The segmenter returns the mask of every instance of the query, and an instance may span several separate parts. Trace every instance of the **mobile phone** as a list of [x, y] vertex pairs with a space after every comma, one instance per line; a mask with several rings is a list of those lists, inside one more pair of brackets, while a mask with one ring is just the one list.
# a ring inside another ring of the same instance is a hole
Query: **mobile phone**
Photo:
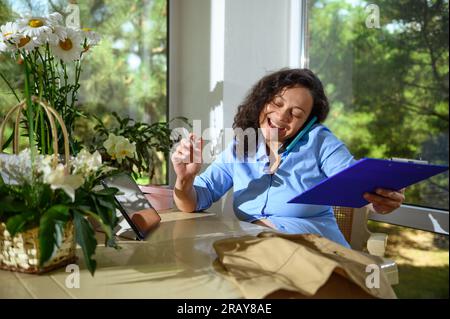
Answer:
[[101, 182], [104, 187], [115, 187], [120, 191], [115, 195], [115, 199], [118, 206], [119, 210], [125, 219], [136, 234], [137, 239], [144, 240], [148, 235], [159, 223], [161, 219], [159, 215], [145, 196], [131, 176], [125, 173], [119, 173], [103, 179]]
[[308, 133], [317, 120], [317, 116], [313, 116], [300, 132], [298, 132], [296, 136], [292, 139], [288, 140], [287, 142], [282, 145], [278, 151], [279, 154], [284, 153], [289, 153], [292, 149], [301, 139], [306, 133]]

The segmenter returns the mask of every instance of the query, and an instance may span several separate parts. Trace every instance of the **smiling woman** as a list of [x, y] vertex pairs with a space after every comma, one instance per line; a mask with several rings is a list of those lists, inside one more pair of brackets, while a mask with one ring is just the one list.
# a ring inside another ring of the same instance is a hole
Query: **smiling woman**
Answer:
[[313, 102], [313, 100], [309, 90], [303, 87], [293, 87], [291, 88], [286, 88], [269, 103], [265, 107], [260, 114], [259, 119], [259, 125], [263, 132], [265, 138], [268, 140], [277, 137], [269, 137], [271, 131], [277, 133], [278, 141], [280, 144], [284, 142], [295, 134], [305, 122], [311, 113]]
[[[328, 206], [297, 204], [288, 204], [288, 200], [354, 163], [354, 159], [346, 147], [328, 128], [321, 124], [326, 118], [328, 113], [328, 102], [320, 80], [309, 69], [283, 69], [264, 77], [254, 85], [244, 102], [239, 106], [233, 126], [235, 130], [235, 137], [233, 141], [203, 173], [197, 176], [202, 165], [192, 159], [202, 157], [191, 154], [201, 151], [201, 142], [192, 134], [189, 140], [183, 140], [173, 154], [172, 160], [177, 177], [174, 193], [174, 200], [179, 209], [189, 212], [207, 209], [233, 187], [233, 206], [236, 217], [243, 221], [264, 225], [286, 233], [313, 233], [321, 235], [345, 246], [349, 246], [337, 225], [332, 208]], [[377, 193], [375, 210], [382, 208], [383, 212], [391, 212], [404, 200], [403, 194], [393, 191], [385, 193]], [[256, 146], [252, 147], [247, 135], [236, 133], [250, 130], [260, 131], [261, 135], [257, 137]], [[277, 158], [276, 169], [266, 169], [272, 167], [271, 158]], [[244, 145], [244, 154], [237, 152], [237, 147]]]
[[262, 78], [252, 89], [250, 93], [239, 107], [234, 119], [233, 129], [240, 128], [244, 131], [249, 128], [257, 130], [261, 128], [265, 138], [267, 138], [271, 128], [277, 128], [273, 133], [279, 133], [280, 142], [288, 141], [306, 122], [315, 115], [321, 123], [327, 116], [329, 111], [328, 100], [324, 93], [321, 82], [317, 78], [310, 70], [291, 70], [285, 69]]

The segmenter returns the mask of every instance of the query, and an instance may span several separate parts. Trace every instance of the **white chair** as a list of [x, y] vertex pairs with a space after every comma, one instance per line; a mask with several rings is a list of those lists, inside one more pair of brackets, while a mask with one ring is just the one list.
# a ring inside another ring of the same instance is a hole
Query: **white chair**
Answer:
[[392, 260], [384, 257], [387, 244], [388, 235], [383, 233], [372, 233], [369, 231], [367, 226], [369, 211], [367, 207], [357, 209], [345, 207], [335, 206], [333, 208], [337, 223], [342, 233], [353, 249], [365, 252], [375, 256], [381, 257], [384, 261], [380, 266], [382, 270], [386, 275], [391, 285], [398, 284], [399, 281], [397, 264]]

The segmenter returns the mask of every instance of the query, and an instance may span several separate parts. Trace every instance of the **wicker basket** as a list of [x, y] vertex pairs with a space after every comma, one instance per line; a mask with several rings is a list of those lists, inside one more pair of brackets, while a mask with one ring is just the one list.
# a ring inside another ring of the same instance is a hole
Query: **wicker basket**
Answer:
[[[75, 253], [76, 245], [73, 222], [68, 222], [65, 227], [60, 247], [44, 265], [39, 265], [40, 252], [39, 237], [39, 228], [37, 227], [15, 235], [11, 237], [4, 223], [0, 223], [0, 269], [37, 274], [43, 273], [66, 265], [75, 261], [76, 257]], [[41, 107], [49, 120], [53, 142], [53, 146], [54, 154], [52, 163], [55, 167], [59, 162], [58, 151], [57, 128], [55, 124], [55, 118], [61, 127], [64, 140], [65, 173], [69, 174], [67, 163], [69, 163], [69, 146], [67, 129], [60, 115], [54, 109], [44, 102], [33, 96], [33, 102]], [[19, 132], [22, 110], [26, 108], [27, 102], [23, 101], [18, 104], [9, 110], [0, 126], [0, 151], [3, 144], [3, 136], [7, 121], [16, 112], [13, 148], [15, 154], [19, 154]]]
[[43, 266], [39, 266], [40, 251], [39, 238], [39, 228], [37, 227], [22, 233], [18, 233], [13, 237], [11, 237], [4, 223], [0, 223], [0, 269], [28, 273], [39, 274], [59, 268], [76, 261], [76, 244], [74, 236], [74, 227], [72, 222], [68, 222], [63, 233], [63, 238], [60, 246], [57, 251], [50, 260], [46, 262]]

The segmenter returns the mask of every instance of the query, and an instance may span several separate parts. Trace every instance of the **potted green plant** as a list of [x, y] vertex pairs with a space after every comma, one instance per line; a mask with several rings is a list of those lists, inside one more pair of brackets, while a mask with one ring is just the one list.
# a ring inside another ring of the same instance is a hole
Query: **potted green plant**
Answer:
[[160, 169], [158, 154], [162, 154], [167, 158], [170, 151], [174, 143], [178, 142], [178, 137], [173, 135], [170, 126], [175, 121], [179, 121], [187, 126], [191, 126], [185, 117], [177, 117], [167, 122], [159, 122], [151, 124], [136, 121], [128, 117], [121, 117], [115, 111], [112, 114], [114, 121], [106, 126], [105, 121], [94, 115], [91, 117], [95, 120], [94, 133], [90, 139], [83, 143], [89, 147], [90, 151], [98, 151], [102, 156], [105, 163], [122, 171], [128, 172], [140, 183], [141, 190], [145, 193], [152, 204], [157, 210], [161, 210], [173, 207], [172, 197], [172, 190], [166, 185], [156, 185], [151, 183], [155, 174], [156, 170]]
[[[23, 88], [13, 87], [4, 74], [0, 75], [18, 101], [7, 113], [0, 126], [0, 153], [8, 151], [12, 144], [13, 154], [1, 154], [0, 161], [1, 174], [0, 181], [0, 268], [33, 273], [41, 273], [74, 261], [76, 244], [80, 244], [88, 270], [93, 274], [96, 268], [94, 256], [97, 244], [95, 233], [90, 221], [100, 224], [106, 234], [108, 246], [116, 247], [112, 232], [117, 223], [114, 195], [118, 190], [113, 188], [97, 189], [100, 180], [112, 170], [103, 163], [100, 153], [82, 150], [82, 146], [73, 139], [74, 122], [82, 114], [75, 106], [83, 56], [100, 41], [98, 35], [90, 30], [76, 29], [62, 25], [62, 16], [56, 12], [44, 17], [25, 16], [1, 26], [0, 50], [13, 58], [24, 75]], [[17, 114], [9, 137], [3, 144], [3, 139], [8, 119]], [[29, 147], [20, 153], [18, 146], [27, 141]], [[23, 135], [18, 134], [21, 128], [25, 131]]]
[[[101, 225], [106, 235], [106, 246], [117, 247], [113, 235], [113, 229], [117, 225], [116, 208], [114, 197], [118, 190], [114, 188], [95, 189], [100, 179], [106, 176], [112, 169], [102, 163], [101, 155], [97, 152], [91, 153], [85, 150], [80, 151], [76, 157], [71, 157], [68, 152], [69, 146], [68, 134], [64, 123], [56, 111], [43, 102], [38, 102], [48, 115], [52, 130], [55, 154], [49, 155], [33, 154], [32, 150], [28, 148], [19, 153], [18, 146], [18, 129], [14, 137], [14, 155], [0, 154], [0, 236], [0, 269], [34, 273], [42, 273], [75, 261], [75, 246], [77, 242], [81, 247], [88, 270], [94, 275], [97, 263], [93, 258], [97, 244], [94, 230], [87, 217]], [[16, 112], [20, 113], [15, 122], [16, 130], [20, 127], [20, 114], [27, 103], [23, 101], [11, 109], [0, 126], [0, 145], [3, 145], [3, 136], [7, 120]], [[65, 150], [63, 160], [59, 157], [54, 117], [62, 128]]]

